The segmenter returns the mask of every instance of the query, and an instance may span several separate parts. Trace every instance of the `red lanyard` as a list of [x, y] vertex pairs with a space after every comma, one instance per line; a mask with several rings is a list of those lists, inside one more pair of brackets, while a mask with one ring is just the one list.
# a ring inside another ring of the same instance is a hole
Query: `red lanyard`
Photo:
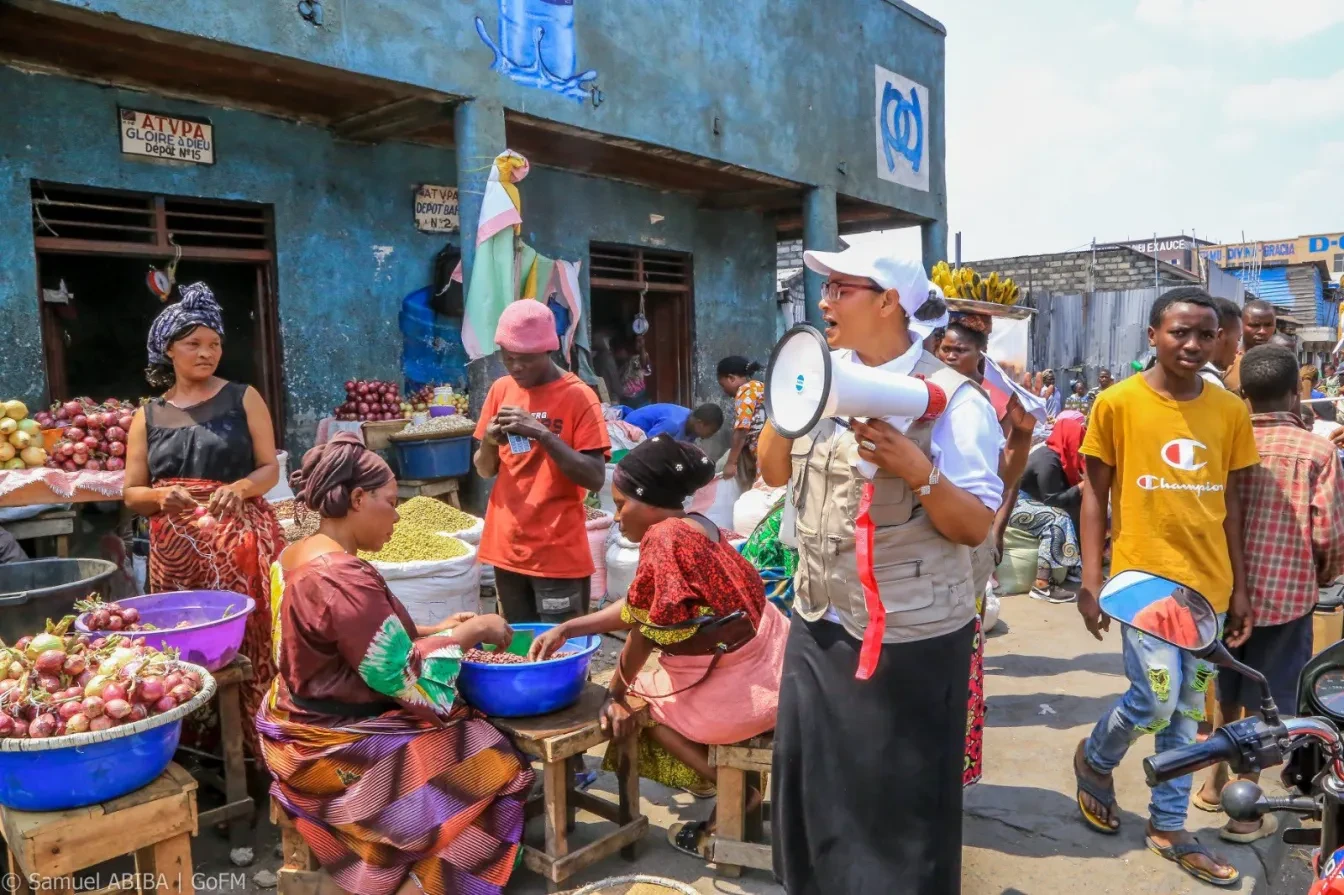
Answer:
[[865, 630], [855, 678], [861, 680], [870, 679], [875, 672], [880, 657], [886, 624], [886, 610], [882, 603], [876, 581], [873, 564], [874, 527], [869, 513], [874, 491], [874, 483], [868, 480], [862, 487], [858, 516], [856, 522], [856, 560], [868, 615], [868, 624]]

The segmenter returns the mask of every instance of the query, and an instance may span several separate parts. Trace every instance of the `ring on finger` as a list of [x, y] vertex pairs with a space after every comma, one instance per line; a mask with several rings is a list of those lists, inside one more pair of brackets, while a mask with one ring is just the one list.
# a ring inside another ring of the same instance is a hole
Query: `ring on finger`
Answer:
[[869, 440], [862, 440], [859, 445], [864, 449], [868, 451], [875, 451], [877, 447], [875, 443]]

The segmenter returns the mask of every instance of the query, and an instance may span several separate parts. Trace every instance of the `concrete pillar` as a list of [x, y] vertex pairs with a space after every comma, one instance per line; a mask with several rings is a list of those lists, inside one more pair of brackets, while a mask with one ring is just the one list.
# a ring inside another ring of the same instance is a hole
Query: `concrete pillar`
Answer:
[[460, 230], [464, 284], [469, 283], [475, 251], [477, 226], [485, 187], [493, 160], [498, 154], [507, 149], [503, 106], [477, 99], [464, 101], [454, 109], [454, 124], [457, 184], [459, 198]]
[[947, 249], [948, 227], [945, 221], [931, 221], [921, 225], [922, 255], [922, 261], [926, 270], [931, 270], [934, 265], [941, 261], [947, 260]]
[[[838, 223], [836, 193], [832, 188], [816, 187], [807, 191], [804, 198], [803, 221], [803, 244], [805, 250], [834, 251], [839, 248]], [[819, 328], [824, 328], [819, 305], [824, 277], [809, 270], [804, 271], [805, 308], [806, 322]]]
[[[454, 126], [456, 149], [457, 184], [459, 199], [461, 250], [464, 288], [470, 283], [476, 246], [476, 235], [484, 192], [494, 158], [507, 148], [503, 107], [497, 104], [477, 99], [463, 102], [454, 109]], [[474, 417], [478, 416], [490, 385], [505, 372], [496, 353], [468, 363], [467, 371], [470, 413]]]

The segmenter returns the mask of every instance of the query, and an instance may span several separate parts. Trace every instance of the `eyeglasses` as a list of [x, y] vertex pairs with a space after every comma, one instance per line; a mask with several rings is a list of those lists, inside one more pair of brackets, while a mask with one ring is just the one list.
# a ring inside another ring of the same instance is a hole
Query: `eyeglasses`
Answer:
[[823, 284], [821, 293], [824, 300], [833, 301], [840, 297], [842, 290], [876, 292], [883, 291], [873, 283], [853, 283], [828, 281]]

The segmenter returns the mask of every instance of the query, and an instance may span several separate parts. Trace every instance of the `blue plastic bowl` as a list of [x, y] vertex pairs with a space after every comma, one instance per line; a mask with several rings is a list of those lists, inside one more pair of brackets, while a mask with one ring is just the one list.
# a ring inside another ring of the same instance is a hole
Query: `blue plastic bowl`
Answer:
[[[601, 636], [589, 635], [568, 640], [558, 651], [575, 650], [575, 655], [528, 664], [496, 665], [463, 661], [457, 685], [468, 704], [491, 716], [510, 718], [551, 713], [568, 707], [578, 701], [587, 679], [591, 657], [600, 646]], [[511, 626], [516, 630], [530, 630], [538, 634], [555, 626], [541, 623], [519, 623]]]
[[29, 811], [52, 811], [86, 806], [111, 800], [148, 785], [166, 769], [178, 747], [183, 718], [214, 696], [215, 684], [209, 673], [200, 668], [204, 686], [194, 699], [164, 714], [112, 730], [36, 740], [0, 739], [0, 804], [10, 808]]

